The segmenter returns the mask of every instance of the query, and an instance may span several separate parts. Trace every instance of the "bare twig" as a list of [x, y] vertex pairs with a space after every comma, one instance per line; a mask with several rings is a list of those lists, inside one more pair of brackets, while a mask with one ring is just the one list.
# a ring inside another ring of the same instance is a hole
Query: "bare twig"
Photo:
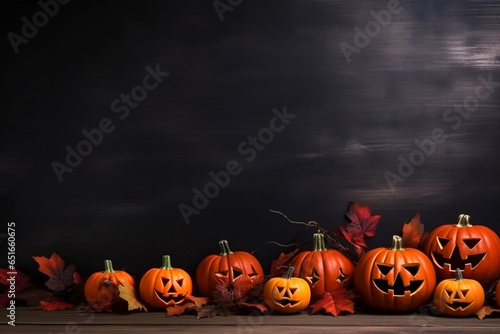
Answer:
[[296, 243], [286, 244], [287, 245], [279, 243], [275, 241], [269, 241], [265, 243], [268, 244], [275, 244], [281, 247], [299, 246], [301, 245], [300, 243]]

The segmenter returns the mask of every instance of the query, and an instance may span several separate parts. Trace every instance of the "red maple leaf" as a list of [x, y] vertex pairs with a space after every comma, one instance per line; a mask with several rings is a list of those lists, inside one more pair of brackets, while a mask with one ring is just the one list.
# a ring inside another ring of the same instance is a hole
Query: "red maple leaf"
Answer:
[[275, 277], [282, 277], [285, 273], [285, 272], [288, 268], [290, 266], [291, 262], [298, 250], [298, 248], [293, 251], [289, 253], [286, 254], [282, 252], [277, 259], [273, 260], [271, 265], [270, 274], [270, 278]]
[[373, 237], [376, 232], [377, 225], [381, 219], [381, 215], [376, 215], [372, 216], [370, 208], [366, 206], [365, 207], [361, 206], [354, 202], [350, 202], [348, 212], [345, 214], [349, 221], [350, 222], [340, 226], [340, 235], [342, 236], [355, 247], [356, 250], [359, 256], [364, 252], [367, 246], [366, 244], [365, 237]]
[[263, 314], [268, 311], [269, 311], [269, 307], [265, 304], [261, 303], [251, 303], [242, 302], [238, 303], [239, 308], [240, 307], [244, 307], [252, 310], [256, 310]]
[[49, 280], [44, 284], [53, 291], [63, 291], [68, 288], [73, 286], [76, 279], [74, 276], [75, 270], [75, 265], [69, 265], [65, 267], [65, 262], [58, 254], [54, 252], [49, 259], [43, 256], [33, 256], [33, 258], [39, 265], [39, 271], [49, 276]]
[[410, 222], [403, 224], [402, 231], [403, 247], [418, 248], [423, 242], [427, 237], [428, 233], [424, 232], [424, 226], [421, 222], [420, 215], [418, 212], [411, 220]]
[[327, 313], [331, 314], [336, 317], [342, 312], [354, 313], [354, 304], [353, 300], [356, 296], [352, 290], [347, 290], [343, 288], [342, 289], [336, 290], [332, 292], [325, 292], [320, 300], [313, 304], [308, 307], [312, 308], [310, 315], [315, 314], [321, 310], [323, 310]]
[[52, 302], [44, 301], [40, 301], [40, 306], [37, 308], [47, 311], [61, 310], [70, 309], [74, 307], [74, 305], [66, 302], [58, 301], [50, 301]]
[[[7, 279], [11, 277], [11, 276], [15, 276], [15, 284], [16, 292], [18, 293], [24, 290], [29, 287], [31, 286], [30, 278], [26, 275], [20, 271], [15, 269], [13, 270], [4, 269], [0, 269], [0, 284], [9, 285], [10, 285], [10, 283]], [[17, 273], [15, 275], [9, 274], [8, 275], [9, 272], [13, 272]]]

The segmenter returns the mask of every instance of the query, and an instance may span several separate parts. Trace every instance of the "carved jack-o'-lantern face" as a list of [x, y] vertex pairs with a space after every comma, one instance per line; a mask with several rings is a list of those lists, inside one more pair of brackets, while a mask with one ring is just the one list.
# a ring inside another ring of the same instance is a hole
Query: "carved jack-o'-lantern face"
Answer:
[[298, 269], [294, 272], [294, 276], [299, 277], [307, 281], [311, 289], [312, 299], [320, 299], [324, 292], [330, 292], [342, 288], [348, 288], [351, 284], [351, 278], [354, 272], [354, 266], [350, 260], [339, 251], [331, 249], [326, 250], [324, 239], [324, 235], [320, 233], [313, 234], [313, 251], [305, 251], [298, 254], [292, 262], [292, 266]]
[[189, 275], [184, 270], [177, 268], [172, 268], [170, 262], [170, 257], [166, 254], [163, 258], [163, 263], [161, 268], [154, 268], [145, 273], [141, 280], [139, 287], [140, 294], [142, 298], [150, 307], [161, 308], [184, 302], [185, 297], [192, 294], [192, 281]]
[[357, 264], [354, 279], [355, 288], [366, 305], [380, 311], [403, 312], [414, 310], [427, 301], [432, 295], [436, 282], [435, 275], [432, 264], [425, 254], [416, 249], [408, 248], [402, 248], [402, 238], [394, 235], [392, 248], [377, 248], [363, 255]]
[[308, 306], [311, 296], [311, 292], [308, 284], [304, 279], [291, 277], [295, 267], [291, 266], [287, 272], [284, 278], [272, 278], [264, 285], [264, 297], [266, 304], [277, 312], [286, 313], [293, 313], [300, 312]]
[[436, 288], [434, 295], [434, 301], [436, 309], [444, 314], [454, 316], [466, 316], [474, 314], [482, 308], [484, 303], [485, 298], [484, 291], [480, 283], [474, 280], [468, 279], [463, 279], [460, 269], [456, 268], [456, 279], [447, 279], [441, 282]]
[[496, 260], [500, 254], [500, 240], [494, 232], [485, 226], [475, 225], [474, 226], [469, 223], [469, 216], [461, 214], [457, 224], [442, 225], [437, 228], [429, 235], [424, 248], [425, 253], [431, 258], [439, 280], [454, 277], [456, 269], [460, 269], [464, 277], [474, 279], [486, 286], [495, 280], [500, 274], [500, 263]]

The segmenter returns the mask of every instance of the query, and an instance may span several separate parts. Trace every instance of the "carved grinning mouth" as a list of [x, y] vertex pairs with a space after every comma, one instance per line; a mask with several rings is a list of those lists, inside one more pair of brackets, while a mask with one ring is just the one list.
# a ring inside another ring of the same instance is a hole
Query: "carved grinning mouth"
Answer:
[[469, 303], [463, 302], [457, 302], [449, 303], [445, 302], [447, 303], [445, 304], [454, 310], [460, 309], [459, 308], [463, 310], [472, 304], [470, 301]]
[[378, 289], [387, 294], [389, 290], [393, 290], [393, 296], [404, 296], [406, 291], [410, 291], [410, 295], [414, 293], [423, 285], [423, 280], [415, 280], [411, 281], [409, 286], [405, 286], [402, 280], [400, 275], [398, 274], [393, 286], [389, 285], [387, 280], [381, 279], [374, 279], [374, 283]]
[[432, 256], [435, 264], [442, 269], [447, 265], [449, 266], [449, 271], [454, 272], [458, 268], [464, 272], [466, 265], [470, 265], [471, 269], [474, 269], [485, 257], [487, 253], [483, 253], [472, 255], [468, 255], [465, 260], [462, 260], [459, 249], [455, 246], [451, 255], [449, 258], [446, 258], [441, 254], [432, 251]]
[[173, 294], [171, 295], [163, 296], [163, 294], [155, 290], [157, 296], [166, 303], [168, 304], [169, 302], [174, 301], [176, 304], [182, 301], [185, 297], [184, 295]]
[[288, 306], [286, 305], [292, 306], [298, 303], [299, 303], [299, 301], [295, 301], [287, 299], [280, 299], [282, 300], [275, 299], [275, 302], [283, 306]]

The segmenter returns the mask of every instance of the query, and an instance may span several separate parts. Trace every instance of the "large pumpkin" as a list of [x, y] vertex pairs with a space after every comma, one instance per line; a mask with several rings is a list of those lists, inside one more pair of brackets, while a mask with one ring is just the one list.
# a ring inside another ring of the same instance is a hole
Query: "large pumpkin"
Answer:
[[245, 294], [250, 290], [252, 286], [262, 282], [264, 277], [261, 265], [257, 259], [252, 255], [243, 251], [232, 252], [229, 247], [227, 240], [221, 240], [219, 243], [221, 250], [220, 255], [209, 255], [200, 263], [196, 271], [196, 282], [200, 293], [204, 296], [210, 297], [218, 284], [233, 284], [238, 287], [240, 293]]
[[119, 291], [118, 286], [124, 283], [128, 283], [135, 286], [135, 281], [126, 271], [114, 270], [112, 264], [111, 260], [105, 260], [105, 271], [93, 273], [86, 282], [84, 289], [84, 295], [89, 304], [96, 305], [104, 307], [110, 305], [119, 300]]
[[486, 288], [500, 276], [500, 240], [496, 233], [487, 227], [479, 225], [471, 225], [469, 222], [470, 217], [464, 214], [460, 214], [457, 224], [448, 224], [440, 226], [433, 230], [428, 237], [424, 247], [424, 251], [432, 261], [439, 281], [441, 280], [455, 277], [455, 269], [460, 269], [464, 278], [474, 279], [479, 282]]
[[391, 248], [379, 248], [371, 250], [362, 256], [357, 265], [354, 276], [354, 285], [362, 300], [366, 305], [375, 310], [387, 312], [406, 312], [414, 310], [429, 300], [432, 296], [436, 282], [435, 273], [431, 262], [424, 253], [416, 249], [402, 247], [402, 239], [398, 236], [393, 236], [393, 243]]
[[144, 274], [140, 282], [139, 287], [140, 294], [144, 302], [148, 305], [155, 308], [165, 308], [173, 305], [182, 303], [184, 301], [185, 297], [191, 295], [193, 287], [191, 278], [188, 273], [181, 269], [177, 268], [172, 268], [169, 254], [162, 257], [162, 266], [159, 268], [155, 268], [151, 269]]
[[457, 268], [456, 271], [456, 279], [447, 279], [440, 282], [436, 288], [434, 295], [435, 308], [443, 314], [451, 316], [463, 317], [475, 314], [483, 307], [485, 299], [484, 291], [480, 283], [471, 279], [465, 279], [462, 277], [461, 270]]
[[315, 233], [313, 236], [313, 251], [305, 251], [298, 254], [290, 264], [296, 268], [294, 275], [295, 277], [299, 277], [307, 281], [311, 289], [311, 295], [312, 299], [320, 299], [324, 292], [331, 292], [343, 288], [348, 288], [351, 284], [351, 278], [354, 272], [354, 265], [347, 257], [337, 250], [330, 249], [326, 249], [323, 233]]
[[311, 296], [311, 292], [308, 284], [305, 280], [296, 277], [292, 277], [295, 268], [291, 265], [283, 278], [277, 277], [271, 278], [265, 285], [263, 294], [265, 302], [271, 309], [281, 313], [296, 313], [305, 309], [309, 304]]

